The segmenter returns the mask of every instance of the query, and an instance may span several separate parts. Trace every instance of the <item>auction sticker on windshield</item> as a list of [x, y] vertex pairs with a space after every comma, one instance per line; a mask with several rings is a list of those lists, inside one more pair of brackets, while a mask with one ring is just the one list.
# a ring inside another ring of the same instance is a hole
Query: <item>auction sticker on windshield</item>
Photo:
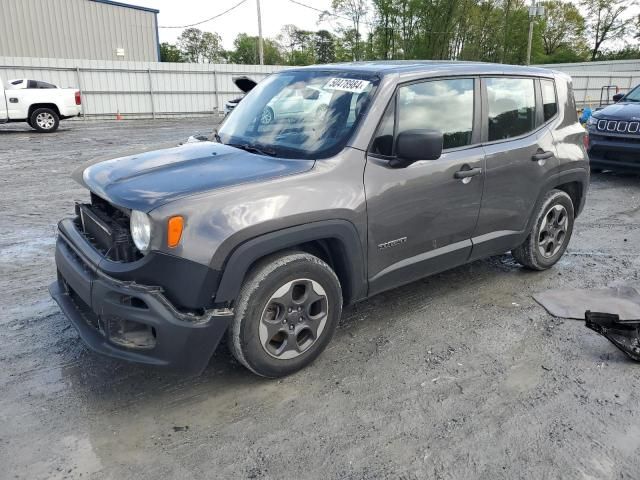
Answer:
[[369, 81], [356, 79], [342, 78], [332, 78], [325, 84], [324, 89], [329, 90], [337, 90], [356, 93], [360, 93], [364, 91], [370, 83]]

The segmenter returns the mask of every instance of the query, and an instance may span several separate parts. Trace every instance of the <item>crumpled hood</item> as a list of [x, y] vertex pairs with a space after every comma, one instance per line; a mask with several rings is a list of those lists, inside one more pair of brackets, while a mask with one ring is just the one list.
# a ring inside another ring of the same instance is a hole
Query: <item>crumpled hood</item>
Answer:
[[594, 113], [595, 118], [618, 120], [633, 121], [640, 121], [640, 104], [636, 103], [625, 103], [623, 102], [608, 106]]
[[92, 192], [118, 206], [147, 212], [171, 201], [190, 195], [249, 182], [261, 181], [304, 172], [310, 170], [314, 164], [314, 160], [283, 159], [258, 155], [218, 143], [206, 141], [186, 144], [176, 147], [142, 153], [100, 162], [86, 167], [82, 174], [82, 183]]

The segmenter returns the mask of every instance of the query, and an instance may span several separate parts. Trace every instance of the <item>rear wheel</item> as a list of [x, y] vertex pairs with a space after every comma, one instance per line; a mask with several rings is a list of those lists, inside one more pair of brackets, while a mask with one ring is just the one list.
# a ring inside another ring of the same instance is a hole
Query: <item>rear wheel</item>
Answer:
[[34, 110], [29, 120], [30, 126], [39, 132], [44, 133], [50, 133], [56, 131], [59, 125], [59, 118], [57, 114], [54, 110], [47, 108], [39, 108]]
[[228, 332], [230, 349], [237, 360], [250, 370], [259, 375], [273, 378], [288, 375], [310, 364], [327, 346], [339, 322], [342, 306], [342, 297], [340, 284], [334, 272], [324, 261], [310, 254], [299, 252], [288, 252], [267, 257], [252, 270], [242, 288], [238, 300], [234, 320]]
[[563, 255], [571, 238], [574, 221], [574, 207], [571, 199], [566, 192], [559, 190], [552, 190], [545, 197], [536, 214], [536, 219], [532, 231], [523, 243], [512, 251], [514, 258], [523, 265], [533, 270], [545, 270], [554, 265]]

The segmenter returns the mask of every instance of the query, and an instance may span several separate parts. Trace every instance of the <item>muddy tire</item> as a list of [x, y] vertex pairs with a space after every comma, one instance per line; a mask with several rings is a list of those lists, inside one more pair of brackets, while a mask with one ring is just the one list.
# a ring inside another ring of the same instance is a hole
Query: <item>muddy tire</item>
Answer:
[[274, 378], [288, 375], [308, 365], [320, 355], [331, 339], [340, 319], [342, 307], [342, 294], [339, 281], [332, 269], [321, 259], [303, 252], [285, 252], [267, 257], [258, 263], [251, 271], [245, 281], [238, 298], [234, 319], [228, 331], [228, 345], [235, 358], [252, 372], [265, 377]]
[[30, 126], [39, 132], [44, 133], [51, 133], [57, 131], [59, 124], [59, 116], [54, 110], [47, 108], [39, 108], [34, 110], [29, 119]]
[[521, 265], [534, 270], [545, 270], [554, 265], [563, 255], [571, 238], [574, 222], [574, 207], [571, 199], [566, 192], [554, 189], [548, 192], [535, 215], [535, 222], [531, 232], [522, 245], [512, 251], [513, 256]]

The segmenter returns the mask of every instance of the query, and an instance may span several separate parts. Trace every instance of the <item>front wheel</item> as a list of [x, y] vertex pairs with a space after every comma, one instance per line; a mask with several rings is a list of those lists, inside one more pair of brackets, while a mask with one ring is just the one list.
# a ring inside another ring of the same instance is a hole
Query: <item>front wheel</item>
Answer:
[[54, 110], [47, 108], [41, 108], [34, 110], [29, 120], [30, 126], [39, 132], [44, 133], [50, 133], [56, 131], [59, 125], [59, 117]]
[[574, 208], [572, 200], [566, 192], [554, 189], [547, 193], [541, 205], [536, 213], [535, 222], [531, 232], [522, 245], [513, 250], [512, 254], [519, 263], [533, 270], [545, 270], [554, 265], [563, 255], [567, 247], [572, 234], [574, 222]]
[[339, 322], [342, 308], [342, 294], [339, 281], [332, 269], [321, 259], [303, 252], [287, 252], [266, 257], [254, 267], [243, 285], [239, 295], [234, 320], [228, 331], [230, 349], [237, 360], [254, 373], [271, 378], [286, 376], [310, 364], [327, 346]]
[[260, 117], [260, 124], [264, 125], [268, 125], [272, 123], [274, 121], [275, 117], [274, 112], [272, 108], [267, 106], [263, 110]]

